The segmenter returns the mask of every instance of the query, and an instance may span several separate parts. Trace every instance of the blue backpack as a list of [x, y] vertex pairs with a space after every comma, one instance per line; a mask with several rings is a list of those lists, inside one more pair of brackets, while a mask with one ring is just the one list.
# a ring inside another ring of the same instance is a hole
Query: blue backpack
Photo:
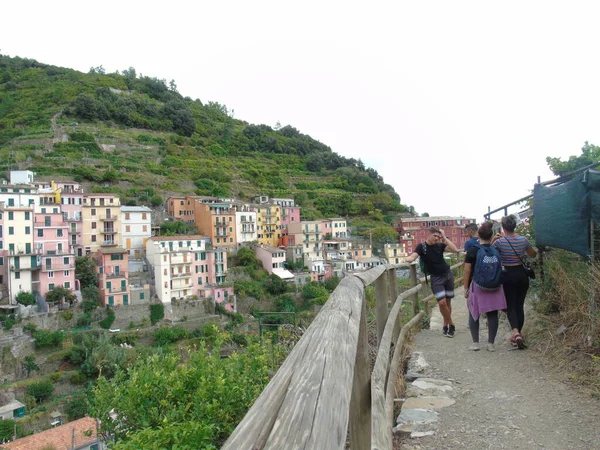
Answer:
[[499, 251], [493, 246], [484, 246], [477, 244], [478, 250], [474, 269], [473, 282], [481, 289], [485, 291], [495, 291], [499, 289], [502, 283], [502, 278], [503, 274], [501, 260]]

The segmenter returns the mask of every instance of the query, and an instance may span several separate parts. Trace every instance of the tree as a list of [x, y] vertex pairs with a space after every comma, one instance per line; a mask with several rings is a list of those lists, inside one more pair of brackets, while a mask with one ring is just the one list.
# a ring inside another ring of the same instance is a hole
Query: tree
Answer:
[[16, 297], [16, 301], [20, 304], [24, 305], [25, 306], [33, 305], [36, 303], [35, 296], [33, 293], [27, 292], [19, 292]]
[[35, 371], [39, 371], [40, 367], [37, 364], [35, 360], [35, 355], [29, 355], [24, 358], [23, 364], [23, 368], [26, 372], [28, 378], [31, 373]]
[[27, 386], [26, 390], [27, 394], [33, 397], [36, 401], [36, 403], [41, 403], [53, 394], [54, 388], [50, 381], [41, 381]]
[[237, 260], [237, 265], [246, 267], [255, 268], [261, 267], [261, 263], [256, 256], [254, 250], [248, 247], [241, 247], [237, 252], [236, 258]]
[[592, 164], [600, 160], [600, 147], [590, 144], [586, 141], [581, 150], [581, 155], [575, 156], [570, 156], [567, 161], [562, 161], [561, 158], [546, 157], [546, 161], [553, 173], [558, 176], [562, 176], [568, 173]]
[[16, 437], [20, 436], [22, 432], [22, 425], [18, 422], [9, 419], [0, 420], [0, 442], [6, 442], [10, 441], [13, 437], [15, 433], [16, 428]]
[[287, 283], [281, 278], [274, 274], [270, 274], [265, 283], [265, 287], [268, 292], [273, 295], [279, 295], [284, 294], [287, 290]]
[[71, 304], [76, 300], [76, 297], [70, 289], [65, 288], [62, 286], [56, 286], [55, 288], [49, 291], [46, 295], [46, 301], [49, 303], [57, 303], [63, 300]]
[[393, 228], [389, 226], [385, 226], [383, 227], [379, 227], [372, 229], [371, 234], [373, 241], [377, 244], [381, 246], [387, 244], [397, 242], [398, 236], [397, 231]]
[[96, 263], [93, 259], [84, 257], [80, 257], [76, 259], [76, 278], [80, 281], [81, 289], [83, 289], [89, 286], [97, 286], [98, 282], [98, 276], [96, 270]]

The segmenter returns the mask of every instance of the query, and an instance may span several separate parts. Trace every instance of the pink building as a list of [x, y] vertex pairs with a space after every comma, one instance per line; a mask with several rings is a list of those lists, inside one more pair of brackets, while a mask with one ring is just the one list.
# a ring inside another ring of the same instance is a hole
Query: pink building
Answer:
[[434, 226], [444, 230], [447, 237], [455, 244], [458, 249], [464, 248], [464, 244], [468, 238], [464, 232], [465, 225], [476, 222], [475, 219], [460, 217], [439, 216], [441, 217], [403, 217], [393, 220], [391, 224], [399, 234], [399, 240], [406, 244], [406, 253], [411, 254], [419, 243], [423, 242], [427, 239], [429, 227]]
[[126, 306], [130, 304], [131, 297], [128, 282], [128, 252], [122, 248], [118, 247], [100, 247], [97, 252], [96, 255], [100, 296], [100, 302], [102, 306]]
[[290, 206], [282, 206], [281, 215], [281, 227], [282, 235], [288, 235], [288, 227], [290, 223], [300, 222], [300, 207]]
[[293, 280], [294, 278], [292, 273], [285, 269], [286, 255], [286, 251], [281, 249], [265, 245], [256, 246], [255, 252], [257, 257], [262, 263], [264, 269], [270, 274], [274, 274], [285, 280]]
[[79, 283], [75, 278], [75, 256], [71, 250], [69, 242], [69, 226], [64, 220], [61, 212], [55, 213], [43, 213], [35, 214], [34, 221], [34, 242], [35, 252], [41, 257], [41, 269], [38, 273], [39, 277], [32, 278], [32, 290], [37, 291], [43, 296], [55, 287], [60, 286], [73, 290], [79, 290]]

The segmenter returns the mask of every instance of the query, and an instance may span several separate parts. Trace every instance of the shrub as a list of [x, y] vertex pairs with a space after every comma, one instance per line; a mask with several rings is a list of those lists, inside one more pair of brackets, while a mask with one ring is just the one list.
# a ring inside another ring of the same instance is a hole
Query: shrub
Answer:
[[110, 329], [111, 326], [115, 320], [115, 314], [113, 310], [108, 306], [107, 307], [107, 317], [99, 322], [99, 325], [104, 329]]
[[36, 403], [40, 403], [52, 395], [54, 388], [50, 381], [43, 381], [41, 382], [34, 383], [26, 387], [26, 393], [31, 396], [36, 400]]
[[25, 306], [33, 305], [36, 303], [35, 296], [33, 293], [25, 292], [19, 292], [16, 297], [16, 301], [20, 304], [24, 305]]
[[116, 345], [127, 344], [133, 346], [139, 341], [139, 336], [134, 333], [122, 333], [118, 334], [111, 335], [111, 342]]
[[4, 330], [10, 330], [17, 321], [17, 320], [14, 314], [11, 314], [7, 316], [3, 316], [2, 319], [4, 322], [4, 327], [3, 325]]
[[[88, 412], [88, 406], [87, 401], [85, 396], [76, 396], [71, 399], [66, 408], [66, 412], [70, 421], [72, 421], [84, 417]], [[80, 374], [74, 374], [77, 375], [82, 375]], [[79, 382], [75, 384], [80, 384]]]
[[60, 381], [62, 378], [62, 374], [58, 372], [54, 372], [50, 374], [49, 373], [49, 378], [52, 383], [56, 383]]
[[82, 327], [90, 325], [92, 321], [91, 314], [87, 312], [77, 318], [77, 322], [76, 323], [78, 327]]
[[82, 308], [84, 312], [88, 313], [93, 311], [98, 307], [98, 303], [93, 301], [83, 301], [81, 305], [81, 309]]
[[73, 312], [71, 311], [63, 311], [65, 312], [61, 313], [62, 317], [67, 321], [70, 321], [73, 317]]
[[66, 360], [73, 364], [78, 365], [82, 364], [86, 360], [87, 356], [87, 352], [86, 348], [80, 345], [74, 345], [69, 351], [65, 357]]
[[36, 330], [33, 335], [35, 340], [35, 344], [36, 348], [52, 347], [56, 347], [62, 344], [62, 342], [64, 339], [64, 335], [61, 331], [51, 332], [43, 330]]
[[184, 328], [180, 327], [166, 327], [156, 330], [153, 334], [154, 344], [158, 346], [162, 346], [171, 343], [184, 339], [189, 338], [190, 334], [188, 330]]
[[16, 435], [19, 436], [22, 434], [22, 425], [18, 422], [8, 419], [0, 420], [0, 442], [7, 442], [11, 440], [16, 428]]
[[57, 303], [63, 300], [69, 303], [75, 302], [76, 298], [73, 292], [69, 289], [65, 288], [62, 286], [56, 286], [55, 288], [46, 293], [46, 301], [49, 303]]
[[71, 384], [79, 385], [84, 384], [87, 380], [87, 376], [84, 374], [78, 372], [78, 373], [73, 374], [70, 379]]
[[150, 321], [152, 325], [156, 324], [157, 323], [164, 318], [164, 305], [161, 303], [152, 303], [154, 304], [150, 304]]
[[25, 325], [24, 324], [23, 329], [24, 331], [28, 331], [32, 333], [33, 333], [37, 330], [37, 326], [35, 324], [29, 323]]
[[248, 345], [248, 339], [246, 335], [244, 334], [233, 334], [232, 337], [232, 341], [241, 347], [244, 347]]

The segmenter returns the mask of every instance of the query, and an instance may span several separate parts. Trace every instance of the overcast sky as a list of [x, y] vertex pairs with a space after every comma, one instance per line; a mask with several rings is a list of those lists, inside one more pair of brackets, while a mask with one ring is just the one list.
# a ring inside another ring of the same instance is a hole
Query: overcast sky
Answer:
[[357, 158], [377, 170], [401, 197], [401, 201], [431, 215], [462, 215], [479, 219], [486, 212], [529, 194], [539, 175], [544, 181], [553, 178], [544, 159], [548, 156], [565, 158], [578, 154], [585, 141], [600, 145], [600, 64], [598, 57], [600, 2], [507, 1], [503, 2], [461, 1], [393, 2], [311, 1], [117, 1], [90, 2], [57, 0], [4, 2], [0, 30], [0, 53], [84, 71], [102, 65], [108, 73], [133, 67], [141, 74], [175, 81], [182, 95], [221, 103], [234, 110], [236, 118], [255, 123], [291, 125], [326, 144], [343, 156]]

